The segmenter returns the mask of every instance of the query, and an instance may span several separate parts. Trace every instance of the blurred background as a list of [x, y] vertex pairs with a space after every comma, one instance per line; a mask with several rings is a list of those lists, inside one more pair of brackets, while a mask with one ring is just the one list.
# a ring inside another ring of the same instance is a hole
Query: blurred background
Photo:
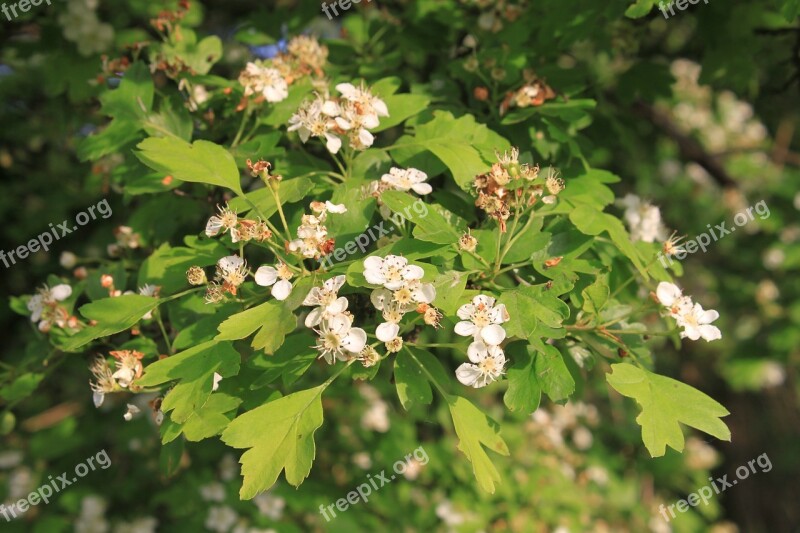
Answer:
[[[215, 438], [162, 451], [155, 423], [146, 415], [129, 422], [91, 404], [87, 355], [56, 353], [25, 315], [18, 296], [32, 293], [51, 276], [72, 277], [77, 266], [103, 263], [125, 225], [141, 239], [130, 258], [142, 258], [160, 244], [201, 227], [208, 215], [170, 195], [123, 188], [117, 154], [90, 165], [77, 156], [82, 140], [107, 121], [99, 112], [98, 95], [116, 80], [112, 61], [159, 37], [149, 21], [177, 2], [134, 0], [52, 0], [9, 20], [0, 14], [0, 174], [0, 249], [9, 251], [106, 197], [114, 216], [94, 221], [23, 261], [2, 270], [2, 358], [0, 362], [0, 501], [8, 504], [104, 449], [112, 465], [89, 473], [46, 505], [33, 508], [20, 520], [0, 521], [2, 531], [365, 531], [380, 527], [393, 531], [800, 531], [800, 418], [797, 371], [800, 366], [800, 105], [800, 29], [797, 0], [709, 0], [665, 18], [651, 0], [597, 2], [593, 1], [365, 0], [329, 21], [317, 1], [193, 1], [185, 24], [222, 39], [224, 55], [210, 73], [234, 80], [245, 63], [288, 36], [312, 32], [328, 45], [334, 73], [353, 77], [399, 76], [410, 91], [432, 94], [435, 107], [473, 116], [537, 156], [537, 163], [568, 169], [585, 162], [623, 177], [615, 187], [619, 198], [631, 193], [659, 207], [666, 226], [691, 239], [761, 202], [768, 207], [740, 228], [680, 262], [684, 289], [720, 313], [721, 342], [654, 346], [660, 373], [677, 377], [720, 401], [730, 412], [731, 443], [708, 442], [702, 435], [689, 436], [686, 451], [651, 460], [641, 446], [636, 406], [609, 390], [591, 354], [575, 353], [575, 368], [591, 377], [566, 407], [545, 403], [531, 418], [504, 412], [500, 393], [480, 407], [502, 422], [512, 456], [496, 462], [504, 481], [494, 496], [478, 492], [467, 462], [456, 458], [455, 438], [440, 430], [444, 405], [423, 413], [404, 413], [388, 379], [338, 388], [325, 400], [326, 424], [317, 432], [318, 456], [309, 479], [298, 491], [282, 482], [253, 501], [238, 501], [238, 459]], [[318, 511], [421, 445], [431, 459], [329, 523]], [[764, 453], [773, 465], [668, 523], [659, 516], [658, 505], [672, 503]], [[509, 114], [502, 111], [531, 73], [574, 103], [550, 108], [519, 105]]]

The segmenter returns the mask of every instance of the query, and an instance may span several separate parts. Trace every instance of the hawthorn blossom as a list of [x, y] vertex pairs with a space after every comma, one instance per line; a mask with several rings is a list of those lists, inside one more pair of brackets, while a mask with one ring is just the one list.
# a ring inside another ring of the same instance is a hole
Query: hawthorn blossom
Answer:
[[135, 405], [131, 404], [127, 404], [127, 411], [123, 416], [126, 421], [130, 421], [138, 414], [142, 411]]
[[320, 357], [324, 358], [328, 364], [332, 364], [337, 360], [346, 360], [350, 357], [358, 355], [365, 347], [367, 338], [366, 332], [360, 328], [352, 327], [353, 316], [346, 314], [338, 314], [321, 323], [318, 342], [315, 347], [320, 353]]
[[58, 304], [71, 296], [72, 292], [71, 286], [67, 284], [60, 284], [51, 288], [45, 285], [34, 295], [30, 299], [27, 304], [27, 308], [31, 313], [30, 318], [32, 322], [38, 322], [38, 329], [43, 332], [49, 331], [53, 322], [62, 328], [66, 327], [69, 316], [66, 310]]
[[364, 262], [364, 275], [368, 283], [375, 285], [381, 285], [387, 289], [392, 290], [398, 290], [410, 281], [420, 280], [424, 275], [424, 270], [420, 267], [416, 265], [409, 265], [407, 259], [400, 256], [388, 255], [384, 258], [374, 256], [368, 257]]
[[288, 97], [288, 85], [278, 69], [266, 67], [256, 62], [248, 62], [245, 69], [241, 73], [239, 77], [239, 82], [244, 88], [244, 95], [249, 96], [259, 93], [269, 102], [280, 102]]
[[236, 229], [239, 222], [238, 215], [227, 206], [218, 206], [219, 214], [211, 216], [207, 222], [205, 232], [208, 237], [213, 237], [219, 234], [229, 231], [231, 235], [232, 242], [237, 243], [240, 239], [239, 231]]
[[290, 116], [288, 131], [297, 131], [302, 142], [306, 143], [310, 137], [324, 138], [326, 147], [330, 153], [336, 154], [342, 146], [342, 139], [336, 134], [336, 130], [343, 130], [342, 126], [350, 126], [345, 122], [337, 123], [336, 116], [341, 112], [337, 103], [317, 95], [316, 100], [303, 102], [294, 115]]
[[628, 193], [625, 197], [617, 201], [617, 205], [625, 208], [623, 216], [629, 228], [632, 240], [651, 243], [657, 240], [661, 241], [666, 238], [666, 228], [662, 222], [660, 211], [658, 207], [643, 201], [638, 196]]
[[400, 191], [407, 191], [412, 190], [418, 194], [423, 195], [430, 193], [432, 190], [431, 184], [425, 183], [428, 177], [426, 173], [414, 168], [403, 169], [394, 167], [389, 170], [389, 173], [385, 174], [381, 177], [381, 181]]
[[116, 360], [116, 370], [112, 376], [119, 386], [123, 388], [129, 388], [134, 379], [141, 377], [143, 370], [143, 366], [141, 360], [145, 354], [135, 350], [119, 350], [109, 352]]
[[90, 366], [90, 370], [94, 377], [94, 381], [89, 383], [93, 393], [93, 404], [98, 408], [103, 404], [105, 395], [109, 393], [114, 392], [118, 389], [117, 383], [109, 366], [105, 358], [98, 356]]
[[286, 300], [292, 291], [292, 283], [289, 281], [294, 275], [285, 263], [281, 262], [276, 265], [277, 268], [269, 266], [262, 266], [255, 272], [255, 281], [258, 285], [267, 287], [272, 286], [271, 293], [277, 300]]
[[345, 275], [339, 275], [325, 281], [322, 287], [313, 287], [304, 300], [303, 305], [316, 307], [309, 314], [305, 321], [306, 327], [312, 328], [320, 324], [323, 320], [327, 320], [336, 315], [343, 313], [348, 308], [348, 302], [347, 297], [338, 297], [338, 291], [343, 285], [345, 281]]
[[340, 214], [346, 212], [347, 208], [342, 204], [334, 204], [329, 201], [323, 202], [313, 201], [310, 205], [311, 209], [315, 214], [302, 216], [300, 225], [297, 230], [298, 239], [292, 240], [286, 245], [290, 252], [298, 253], [307, 258], [318, 258], [329, 253], [333, 250], [335, 240], [328, 237], [328, 231], [325, 223], [328, 213]]
[[456, 377], [462, 384], [476, 388], [481, 388], [498, 379], [504, 372], [504, 368], [506, 361], [504, 352], [498, 345], [488, 345], [481, 341], [476, 341], [471, 343], [467, 351], [469, 359], [472, 363], [464, 363], [460, 365], [456, 371]]
[[246, 280], [248, 273], [247, 262], [239, 256], [233, 255], [221, 258], [217, 263], [216, 270], [216, 279], [222, 282], [222, 290], [235, 295], [237, 294], [237, 288]]
[[692, 308], [680, 316], [677, 322], [684, 330], [680, 333], [681, 338], [688, 338], [691, 340], [697, 340], [701, 337], [708, 342], [714, 340], [721, 339], [721, 332], [717, 327], [710, 324], [719, 317], [719, 313], [715, 310], [704, 310], [699, 303], [695, 303]]
[[710, 324], [720, 316], [716, 310], [706, 310], [698, 303], [694, 303], [690, 297], [683, 295], [680, 288], [670, 282], [662, 282], [657, 287], [656, 296], [658, 300], [667, 310], [668, 314], [676, 320], [677, 325], [683, 329], [680, 336], [694, 341], [702, 338], [707, 341], [717, 340], [721, 338], [721, 330]]
[[373, 95], [362, 82], [361, 87], [356, 87], [350, 83], [341, 83], [335, 86], [337, 90], [341, 93], [344, 99], [354, 104], [359, 114], [365, 117], [365, 126], [371, 128], [379, 126], [379, 116], [388, 117], [389, 113], [388, 109], [384, 101]]
[[495, 298], [485, 295], [478, 295], [473, 298], [472, 302], [461, 306], [457, 312], [457, 316], [463, 320], [455, 325], [455, 333], [462, 336], [473, 336], [476, 341], [481, 340], [489, 345], [499, 345], [506, 338], [506, 333], [501, 324], [510, 319], [504, 304], [495, 305]]

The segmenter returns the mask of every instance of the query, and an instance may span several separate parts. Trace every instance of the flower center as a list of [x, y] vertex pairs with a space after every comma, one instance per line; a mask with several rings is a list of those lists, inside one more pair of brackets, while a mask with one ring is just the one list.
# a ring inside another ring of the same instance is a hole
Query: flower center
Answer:
[[413, 296], [411, 290], [405, 287], [404, 287], [394, 292], [394, 300], [401, 305], [406, 305], [412, 302]]
[[392, 266], [388, 266], [385, 271], [385, 277], [387, 281], [399, 281], [402, 279], [401, 272], [399, 268]]
[[479, 367], [483, 373], [488, 374], [493, 374], [497, 372], [497, 365], [495, 359], [492, 357], [487, 357], [479, 363]]
[[337, 294], [333, 292], [326, 290], [321, 290], [319, 297], [320, 305], [327, 306], [333, 303], [337, 298]]
[[339, 348], [341, 344], [341, 340], [338, 334], [331, 332], [326, 332], [323, 338], [323, 347], [328, 351], [335, 351]]
[[472, 320], [474, 324], [478, 327], [484, 327], [490, 325], [491, 321], [488, 310], [484, 309], [478, 309], [473, 315]]

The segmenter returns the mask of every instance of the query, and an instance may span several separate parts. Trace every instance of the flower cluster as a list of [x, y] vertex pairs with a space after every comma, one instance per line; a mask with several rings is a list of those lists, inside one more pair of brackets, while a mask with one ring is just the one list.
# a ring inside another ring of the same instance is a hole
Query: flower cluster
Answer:
[[502, 232], [506, 232], [506, 222], [512, 213], [512, 209], [522, 209], [527, 206], [531, 206], [540, 201], [546, 204], [556, 203], [557, 196], [564, 188], [564, 183], [556, 171], [551, 168], [545, 177], [541, 176], [539, 167], [519, 162], [519, 152], [517, 148], [512, 148], [510, 153], [497, 154], [498, 162], [493, 164], [489, 172], [475, 177], [473, 185], [478, 195], [475, 205], [484, 211], [488, 216], [497, 220]]
[[326, 147], [330, 153], [335, 154], [340, 150], [344, 138], [348, 139], [350, 148], [357, 150], [364, 150], [373, 144], [374, 138], [370, 130], [380, 125], [380, 117], [388, 117], [389, 113], [385, 102], [372, 94], [365, 84], [357, 87], [350, 83], [341, 83], [335, 87], [341, 94], [341, 98], [332, 98], [328, 95], [318, 94], [314, 100], [305, 101], [289, 120], [288, 131], [297, 131], [304, 144], [311, 137], [325, 138]]
[[500, 106], [500, 114], [504, 115], [510, 107], [526, 108], [531, 106], [536, 107], [540, 106], [548, 100], [556, 98], [556, 94], [554, 90], [542, 80], [531, 70], [526, 70], [523, 74], [525, 80], [525, 84], [517, 90], [507, 93], [505, 98]]
[[667, 236], [667, 230], [662, 221], [660, 210], [657, 206], [651, 204], [632, 194], [627, 194], [624, 198], [617, 200], [616, 204], [624, 209], [623, 217], [629, 228], [631, 239], [635, 241], [642, 241], [650, 243], [657, 241], [663, 241]]
[[318, 77], [323, 77], [322, 68], [327, 61], [328, 49], [313, 37], [302, 35], [291, 38], [284, 52], [279, 53], [270, 59], [248, 62], [245, 68], [239, 75], [239, 82], [244, 88], [245, 99], [255, 95], [255, 102], [264, 100], [271, 103], [280, 102], [288, 97], [288, 89], [291, 84], [304, 77], [313, 74]]
[[113, 372], [104, 357], [97, 357], [90, 367], [95, 380], [90, 384], [93, 392], [93, 401], [96, 407], [101, 407], [106, 394], [120, 391], [126, 389], [136, 392], [139, 388], [132, 384], [135, 379], [141, 377], [143, 370], [142, 360], [144, 353], [134, 350], [117, 350], [109, 353], [115, 359], [116, 371]]
[[[233, 255], [224, 257], [218, 260], [216, 267], [214, 280], [208, 284], [205, 297], [206, 303], [216, 303], [224, 301], [226, 293], [236, 296], [239, 286], [246, 281], [249, 272], [247, 264], [245, 260], [238, 256]], [[191, 267], [187, 273], [187, 278], [192, 285], [202, 285], [201, 279], [205, 279], [205, 273], [198, 267]]]
[[227, 206], [218, 206], [218, 214], [210, 217], [206, 225], [205, 234], [210, 237], [212, 237], [229, 232], [233, 243], [242, 241], [246, 242], [252, 240], [259, 242], [263, 242], [270, 239], [273, 234], [265, 222], [258, 219], [254, 220], [244, 219], [240, 219], [237, 214]]
[[79, 53], [84, 56], [90, 56], [105, 51], [112, 46], [114, 39], [114, 29], [111, 24], [100, 22], [96, 12], [99, 2], [95, 0], [69, 0], [66, 10], [60, 15], [58, 20], [62, 27], [65, 39], [76, 43]]
[[38, 322], [37, 326], [40, 331], [44, 333], [49, 332], [53, 324], [61, 328], [69, 327], [73, 328], [77, 326], [77, 318], [71, 317], [67, 309], [59, 303], [69, 298], [72, 294], [72, 287], [66, 284], [60, 284], [51, 288], [47, 286], [42, 287], [39, 291], [28, 300], [27, 307], [31, 314], [30, 318], [32, 322]]
[[381, 312], [384, 321], [377, 326], [376, 337], [385, 344], [388, 352], [396, 352], [400, 350], [403, 342], [400, 336], [400, 322], [405, 314], [412, 311], [422, 314], [426, 324], [437, 327], [442, 316], [431, 304], [437, 295], [434, 286], [430, 283], [423, 283], [424, 270], [416, 265], [410, 265], [406, 258], [388, 254], [384, 259], [375, 255], [364, 260], [364, 277], [368, 283], [380, 286], [372, 291], [371, 301], [375, 308]]
[[707, 341], [721, 339], [720, 329], [710, 324], [720, 316], [716, 310], [704, 310], [699, 303], [694, 303], [690, 297], [683, 295], [680, 288], [670, 282], [662, 282], [657, 286], [656, 295], [657, 299], [666, 309], [668, 314], [675, 319], [678, 325], [684, 329], [679, 336], [693, 340], [702, 338]]
[[328, 213], [341, 214], [346, 212], [347, 208], [342, 204], [334, 204], [329, 201], [324, 202], [314, 201], [309, 205], [314, 214], [303, 215], [297, 231], [297, 239], [290, 241], [287, 245], [288, 251], [299, 254], [306, 258], [313, 258], [317, 259], [331, 252], [334, 248], [335, 240], [328, 237], [328, 231], [325, 223]]
[[457, 315], [462, 320], [455, 325], [455, 333], [462, 336], [472, 336], [473, 340], [468, 349], [468, 356], [471, 363], [463, 363], [456, 371], [456, 377], [462, 384], [478, 388], [483, 387], [499, 378], [503, 374], [506, 361], [504, 352], [500, 346], [507, 336], [502, 324], [510, 319], [504, 304], [496, 305], [496, 300], [492, 297], [485, 295], [478, 295], [473, 298], [472, 302], [458, 308]]
[[337, 360], [346, 361], [358, 355], [365, 348], [367, 337], [366, 333], [362, 328], [353, 327], [354, 316], [347, 310], [348, 300], [344, 297], [339, 297], [338, 292], [345, 282], [345, 276], [339, 275], [325, 281], [321, 287], [313, 287], [302, 303], [303, 305], [314, 307], [305, 320], [305, 325], [313, 329], [318, 335], [318, 341], [315, 347], [328, 364], [332, 364]]
[[383, 175], [380, 180], [373, 181], [368, 184], [365, 191], [367, 195], [375, 197], [380, 201], [380, 197], [383, 192], [389, 190], [403, 191], [404, 192], [412, 191], [420, 195], [425, 195], [432, 192], [432, 186], [425, 181], [429, 178], [426, 173], [415, 168], [404, 169], [396, 167], [392, 167], [389, 172]]

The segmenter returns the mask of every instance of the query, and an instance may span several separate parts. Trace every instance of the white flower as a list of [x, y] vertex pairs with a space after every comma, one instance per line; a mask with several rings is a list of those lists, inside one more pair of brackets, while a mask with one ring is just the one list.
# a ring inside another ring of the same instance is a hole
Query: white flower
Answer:
[[290, 294], [292, 290], [292, 285], [289, 280], [293, 275], [287, 265], [281, 262], [276, 265], [277, 269], [270, 266], [262, 266], [255, 272], [255, 280], [258, 285], [263, 286], [272, 286], [271, 293], [277, 300], [285, 300]]
[[217, 279], [224, 281], [223, 285], [223, 289], [235, 295], [239, 286], [245, 281], [248, 274], [248, 270], [246, 262], [237, 255], [222, 257], [217, 263], [216, 275]]
[[45, 324], [48, 329], [51, 322], [57, 322], [60, 327], [64, 327], [61, 320], [56, 320], [57, 317], [50, 317], [53, 313], [47, 311], [54, 310], [57, 306], [58, 302], [64, 301], [71, 296], [72, 292], [71, 286], [66, 284], [60, 284], [50, 288], [47, 286], [40, 288], [37, 294], [31, 297], [26, 306], [31, 313], [31, 322], [40, 322], [39, 329], [42, 330]]
[[363, 349], [366, 343], [367, 336], [363, 328], [352, 328], [352, 317], [346, 314], [334, 315], [330, 320], [322, 322], [321, 327], [318, 332], [319, 336], [318, 342], [315, 347], [323, 358], [330, 364], [334, 363], [336, 359], [346, 360], [349, 353], [355, 356]]
[[681, 289], [674, 284], [667, 282], [660, 282], [656, 291], [656, 295], [660, 303], [667, 308], [670, 315], [676, 319], [692, 308], [692, 304], [691, 298], [682, 295]]
[[683, 330], [679, 336], [693, 340], [701, 338], [707, 341], [717, 340], [721, 338], [721, 332], [717, 327], [709, 325], [719, 317], [719, 313], [714, 310], [704, 310], [700, 304], [694, 302], [687, 296], [682, 295], [682, 291], [674, 284], [667, 282], [662, 282], [657, 286], [656, 295], [660, 303], [665, 306], [669, 313]]
[[667, 231], [662, 222], [659, 208], [641, 200], [638, 196], [631, 194], [627, 194], [624, 198], [617, 201], [617, 205], [625, 207], [624, 218], [629, 227], [632, 240], [637, 241], [651, 242], [664, 240], [667, 236]]
[[715, 310], [704, 310], [700, 304], [696, 303], [691, 309], [684, 313], [677, 319], [677, 323], [684, 328], [680, 335], [683, 338], [688, 338], [691, 340], [697, 340], [702, 337], [704, 340], [709, 341], [721, 339], [721, 332], [716, 326], [709, 325], [719, 317], [719, 313]]
[[312, 328], [320, 324], [321, 320], [327, 320], [334, 316], [342, 313], [348, 308], [348, 300], [344, 297], [338, 297], [338, 291], [343, 285], [345, 281], [345, 275], [339, 275], [325, 281], [322, 287], [313, 287], [304, 300], [302, 305], [311, 306], [316, 306], [309, 314], [305, 321], [306, 327]]
[[205, 521], [205, 527], [210, 530], [215, 532], [222, 533], [228, 532], [235, 524], [239, 518], [234, 509], [226, 505], [221, 506], [214, 506], [209, 509], [209, 513]]
[[456, 377], [462, 384], [476, 388], [483, 387], [499, 378], [503, 373], [506, 360], [503, 350], [499, 346], [493, 345], [487, 346], [483, 341], [476, 341], [471, 343], [468, 349], [468, 357], [472, 363], [464, 363], [457, 368], [456, 373]]
[[131, 404], [127, 404], [127, 410], [123, 417], [127, 421], [128, 421], [132, 420], [135, 415], [141, 412], [139, 408], [135, 405]]
[[270, 492], [259, 493], [252, 501], [258, 508], [259, 512], [272, 520], [277, 521], [282, 518], [284, 509], [286, 505], [285, 499]]
[[382, 309], [382, 315], [385, 321], [377, 326], [376, 333], [376, 337], [383, 342], [389, 342], [393, 340], [398, 336], [400, 328], [399, 323], [402, 319], [406, 311], [402, 305], [395, 301], [383, 304]]
[[485, 295], [478, 295], [473, 298], [472, 302], [461, 306], [457, 312], [458, 317], [463, 320], [455, 325], [455, 333], [462, 336], [473, 336], [475, 340], [482, 340], [489, 345], [499, 345], [506, 338], [506, 333], [501, 324], [509, 320], [508, 312], [503, 304], [495, 306], [495, 299]]
[[339, 106], [334, 102], [324, 100], [319, 94], [316, 100], [304, 102], [289, 120], [288, 131], [297, 131], [303, 143], [307, 142], [310, 137], [324, 137], [327, 149], [331, 154], [336, 154], [342, 146], [342, 139], [332, 131], [342, 126], [331, 116], [339, 113]]
[[359, 88], [350, 83], [341, 83], [336, 86], [337, 91], [339, 91], [345, 99], [355, 104], [361, 114], [370, 118], [369, 122], [366, 126], [372, 128], [378, 126], [377, 117], [381, 116], [388, 117], [389, 115], [388, 109], [384, 101], [377, 97], [372, 95], [370, 91], [362, 84]]
[[240, 235], [238, 230], [236, 229], [239, 222], [238, 215], [228, 207], [218, 206], [219, 214], [211, 216], [207, 222], [205, 232], [208, 237], [212, 237], [217, 235], [221, 232], [230, 231], [232, 240], [235, 243], [240, 240]]
[[421, 267], [414, 265], [408, 265], [408, 260], [403, 257], [392, 255], [387, 255], [386, 258], [375, 256], [368, 257], [364, 262], [364, 275], [368, 283], [376, 285], [381, 285], [386, 288], [393, 291], [402, 288], [407, 281], [419, 280], [424, 276], [424, 272]]
[[278, 69], [270, 68], [253, 62], [249, 62], [239, 76], [239, 82], [245, 87], [244, 96], [249, 96], [256, 93], [260, 93], [269, 102], [279, 102], [288, 97], [288, 85]]
[[225, 499], [225, 486], [217, 481], [204, 485], [200, 486], [199, 490], [201, 497], [204, 501], [223, 502]]
[[389, 173], [382, 176], [381, 180], [390, 185], [396, 190], [405, 191], [412, 190], [418, 194], [423, 195], [430, 193], [432, 189], [431, 185], [425, 182], [428, 178], [427, 174], [414, 168], [404, 169], [394, 167], [390, 169]]

